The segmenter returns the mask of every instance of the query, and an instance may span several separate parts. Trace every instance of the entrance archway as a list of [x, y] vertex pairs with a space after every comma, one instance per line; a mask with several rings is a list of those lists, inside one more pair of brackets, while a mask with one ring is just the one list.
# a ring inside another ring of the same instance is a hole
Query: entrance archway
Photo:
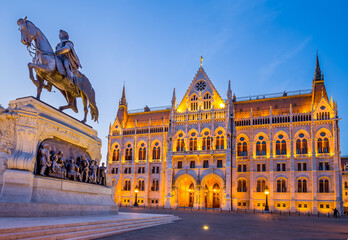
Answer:
[[193, 177], [187, 174], [184, 175], [180, 176], [181, 177], [177, 179], [177, 201], [178, 207], [192, 207], [194, 206], [195, 198], [195, 183]]
[[203, 190], [201, 201], [203, 207], [206, 208], [221, 208], [222, 200], [221, 195], [222, 197], [222, 190], [223, 180], [218, 176], [214, 174], [210, 174], [206, 176], [205, 176], [202, 181], [202, 192]]

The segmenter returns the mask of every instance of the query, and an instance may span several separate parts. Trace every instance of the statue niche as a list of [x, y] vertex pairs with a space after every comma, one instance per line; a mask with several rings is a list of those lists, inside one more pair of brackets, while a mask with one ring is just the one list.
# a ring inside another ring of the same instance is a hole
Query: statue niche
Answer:
[[[36, 174], [43, 176], [51, 177], [70, 180], [103, 185], [106, 185], [106, 168], [104, 163], [99, 168], [98, 160], [92, 160], [85, 149], [57, 138], [45, 139], [40, 145], [37, 156]], [[64, 155], [71, 156], [68, 158], [64, 158]]]

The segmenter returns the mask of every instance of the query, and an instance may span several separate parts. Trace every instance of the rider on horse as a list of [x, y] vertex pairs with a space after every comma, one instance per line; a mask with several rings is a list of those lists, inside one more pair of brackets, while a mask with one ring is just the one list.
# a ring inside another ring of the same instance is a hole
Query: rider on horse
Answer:
[[60, 42], [56, 47], [56, 52], [55, 52], [58, 60], [60, 60], [63, 64], [64, 68], [64, 70], [60, 64], [57, 64], [58, 71], [63, 75], [66, 76], [75, 86], [76, 80], [75, 82], [75, 77], [80, 77], [80, 74], [78, 70], [80, 68], [82, 68], [78, 57], [74, 49], [74, 45], [73, 44], [69, 39], [69, 34], [63, 30], [60, 30], [60, 32], [59, 37], [61, 41]]

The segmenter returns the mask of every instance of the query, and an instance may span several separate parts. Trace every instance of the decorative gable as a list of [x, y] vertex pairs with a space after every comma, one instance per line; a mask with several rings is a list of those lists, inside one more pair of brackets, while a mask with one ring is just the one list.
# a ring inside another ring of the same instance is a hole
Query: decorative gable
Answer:
[[199, 110], [220, 109], [225, 108], [225, 103], [212, 83], [202, 67], [200, 67], [184, 96], [178, 107], [178, 112], [193, 111]]
[[335, 117], [335, 109], [333, 108], [333, 104], [330, 104], [327, 99], [323, 96], [322, 96], [319, 102], [315, 107], [313, 113], [315, 121], [316, 120], [324, 120], [329, 119]]

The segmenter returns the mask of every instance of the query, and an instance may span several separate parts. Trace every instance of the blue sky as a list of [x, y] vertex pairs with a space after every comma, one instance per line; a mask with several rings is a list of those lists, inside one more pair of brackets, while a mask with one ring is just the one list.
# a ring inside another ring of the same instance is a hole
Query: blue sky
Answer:
[[[174, 86], [179, 100], [185, 93], [199, 66], [199, 58], [203, 54], [205, 70], [222, 96], [226, 96], [228, 80], [231, 80], [232, 90], [237, 97], [260, 94], [305, 89], [311, 89], [315, 65], [315, 53], [319, 49], [321, 67], [324, 74], [327, 91], [338, 103], [340, 122], [342, 155], [348, 155], [348, 105], [345, 100], [348, 90], [348, 62], [347, 1], [201, 1], [71, 1], [67, 2], [51, 1], [0, 1], [0, 44], [1, 48], [0, 69], [1, 89], [0, 102], [5, 108], [9, 101], [17, 98], [36, 94], [36, 89], [28, 77], [27, 63], [31, 60], [25, 46], [21, 44], [16, 22], [20, 18], [26, 16], [42, 30], [53, 46], [57, 45], [59, 29], [63, 29], [68, 32], [83, 66], [82, 72], [90, 79], [96, 92], [97, 103], [100, 111], [99, 123], [87, 122], [99, 132], [99, 137], [103, 140], [102, 154], [105, 161], [109, 123], [114, 121], [124, 81], [129, 109], [157, 106], [169, 105]], [[61, 93], [50, 93], [44, 91], [41, 99], [56, 107], [66, 104]], [[79, 99], [80, 114], [66, 112], [77, 118], [82, 118], [82, 104]]]

